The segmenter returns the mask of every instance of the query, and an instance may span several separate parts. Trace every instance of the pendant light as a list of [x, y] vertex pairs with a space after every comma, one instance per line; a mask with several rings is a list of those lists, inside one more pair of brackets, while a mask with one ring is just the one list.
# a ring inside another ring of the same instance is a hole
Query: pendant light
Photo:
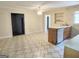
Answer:
[[38, 15], [42, 15], [43, 12], [42, 11], [40, 8], [40, 5], [37, 12]]

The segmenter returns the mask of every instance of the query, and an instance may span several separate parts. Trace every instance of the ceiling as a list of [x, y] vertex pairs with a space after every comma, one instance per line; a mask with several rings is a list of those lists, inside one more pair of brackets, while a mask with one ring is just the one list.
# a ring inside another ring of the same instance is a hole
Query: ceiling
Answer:
[[49, 9], [52, 8], [56, 8], [69, 6], [78, 5], [79, 3], [79, 1], [0, 1], [0, 8], [2, 6], [3, 7], [16, 6], [25, 7], [26, 8], [38, 10], [39, 8], [43, 10]]

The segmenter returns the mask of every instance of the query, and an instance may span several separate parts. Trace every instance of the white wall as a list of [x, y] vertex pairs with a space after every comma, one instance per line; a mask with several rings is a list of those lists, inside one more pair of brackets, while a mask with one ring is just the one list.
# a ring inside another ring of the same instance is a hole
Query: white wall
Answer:
[[0, 38], [12, 37], [12, 30], [11, 17], [11, 13], [23, 13], [24, 14], [25, 28], [25, 34], [28, 34], [38, 32], [42, 32], [43, 30], [43, 17], [42, 16], [38, 16], [35, 11], [29, 10], [25, 8], [15, 7], [10, 7], [12, 8], [8, 7], [10, 8], [5, 8], [1, 7], [0, 10]]
[[74, 24], [74, 15], [75, 11], [79, 11], [79, 5], [71, 7], [69, 7], [67, 8], [68, 12], [68, 16], [67, 14], [68, 18], [69, 21], [67, 22], [70, 22], [72, 25], [72, 37], [73, 37], [79, 34], [79, 24]]

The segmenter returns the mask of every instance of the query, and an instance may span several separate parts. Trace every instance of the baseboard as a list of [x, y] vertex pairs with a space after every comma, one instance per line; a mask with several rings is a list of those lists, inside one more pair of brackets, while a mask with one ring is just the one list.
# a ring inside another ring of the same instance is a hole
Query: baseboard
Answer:
[[[31, 32], [24, 34], [27, 35], [38, 33], [43, 33], [43, 31], [38, 31], [34, 32]], [[0, 39], [11, 38], [13, 37], [11, 36], [2, 36], [4, 37], [0, 37]]]
[[0, 39], [11, 38], [13, 36], [2, 36], [4, 37], [0, 37]]
[[28, 35], [38, 33], [42, 33], [44, 31], [37, 31], [35, 32], [31, 32], [25, 34]]

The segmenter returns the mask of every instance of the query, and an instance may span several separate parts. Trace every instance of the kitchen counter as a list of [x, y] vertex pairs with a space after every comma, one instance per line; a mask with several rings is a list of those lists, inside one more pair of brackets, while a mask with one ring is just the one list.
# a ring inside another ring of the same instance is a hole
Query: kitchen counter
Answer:
[[66, 41], [65, 46], [73, 49], [79, 51], [79, 35], [76, 36], [67, 42]]
[[70, 26], [51, 26], [53, 27], [49, 27], [52, 28], [59, 29], [61, 28], [65, 29], [63, 28], [72, 27]]
[[64, 40], [70, 38], [71, 36], [71, 34], [72, 26], [67, 26], [63, 25], [65, 26], [54, 26], [50, 28], [57, 29], [58, 30], [59, 29], [63, 29], [64, 31], [64, 35], [63, 33], [64, 37]]
[[64, 57], [67, 58], [79, 58], [79, 35], [76, 36], [67, 42], [65, 44], [64, 53]]
[[50, 43], [57, 44], [61, 43], [63, 40], [69, 38], [71, 34], [71, 26], [54, 26], [50, 28], [49, 27], [48, 34], [48, 40]]

